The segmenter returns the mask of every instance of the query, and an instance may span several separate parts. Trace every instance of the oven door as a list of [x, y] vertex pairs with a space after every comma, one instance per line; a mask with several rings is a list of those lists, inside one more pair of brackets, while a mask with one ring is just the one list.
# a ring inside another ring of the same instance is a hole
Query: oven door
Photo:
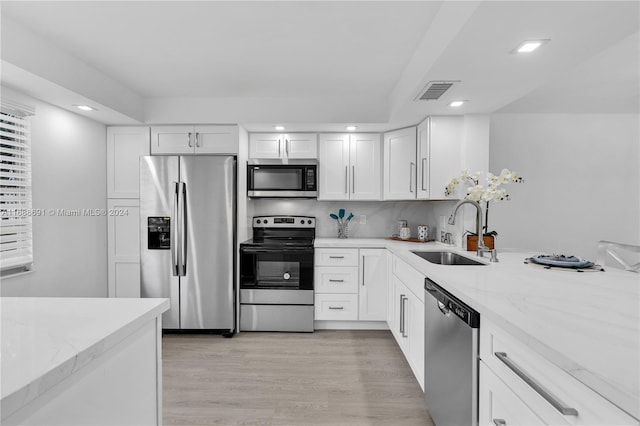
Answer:
[[247, 289], [313, 290], [313, 247], [296, 247], [266, 248], [251, 246], [241, 247], [241, 272], [240, 289]]

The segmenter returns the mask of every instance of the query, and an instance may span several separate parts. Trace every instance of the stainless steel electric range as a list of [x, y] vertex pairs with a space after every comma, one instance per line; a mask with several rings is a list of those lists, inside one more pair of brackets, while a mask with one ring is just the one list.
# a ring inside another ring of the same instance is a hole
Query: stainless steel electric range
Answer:
[[316, 222], [314, 217], [300, 216], [261, 216], [253, 218], [253, 239], [240, 244], [240, 331], [266, 331], [313, 332], [314, 324], [314, 288], [313, 279], [315, 226]]

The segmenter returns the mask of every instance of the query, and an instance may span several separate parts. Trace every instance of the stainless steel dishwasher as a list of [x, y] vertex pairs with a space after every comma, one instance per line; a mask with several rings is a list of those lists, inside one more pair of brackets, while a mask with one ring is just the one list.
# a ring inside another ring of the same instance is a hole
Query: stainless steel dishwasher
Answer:
[[425, 278], [425, 399], [427, 408], [431, 415], [436, 426], [474, 426], [478, 424], [478, 346], [480, 314], [428, 278]]

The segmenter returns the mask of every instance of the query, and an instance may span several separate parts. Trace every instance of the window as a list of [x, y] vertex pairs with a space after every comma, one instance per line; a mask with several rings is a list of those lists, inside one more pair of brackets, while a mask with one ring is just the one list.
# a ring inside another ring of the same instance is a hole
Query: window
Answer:
[[3, 99], [0, 105], [0, 275], [4, 276], [24, 271], [30, 270], [33, 261], [32, 240], [32, 217], [34, 213], [32, 209], [31, 168], [31, 151], [29, 117], [33, 113], [27, 108], [19, 107]]

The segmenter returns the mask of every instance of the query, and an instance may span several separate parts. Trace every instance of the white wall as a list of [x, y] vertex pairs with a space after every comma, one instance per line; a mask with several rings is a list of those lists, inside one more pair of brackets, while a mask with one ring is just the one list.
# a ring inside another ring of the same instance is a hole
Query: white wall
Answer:
[[608, 240], [640, 245], [640, 119], [638, 115], [573, 114], [495, 114], [491, 121], [490, 167], [494, 173], [506, 167], [516, 171], [526, 179], [524, 184], [507, 186], [512, 201], [491, 204], [489, 227], [498, 231], [498, 247], [524, 247], [547, 253], [572, 254], [595, 260], [597, 240]]
[[[32, 167], [33, 207], [44, 209], [106, 209], [106, 127], [102, 124], [45, 103], [35, 100], [3, 87], [2, 97], [35, 107], [36, 115], [32, 119]], [[1, 296], [68, 296], [105, 297], [107, 293], [107, 217], [66, 217], [47, 215], [33, 218], [34, 257], [33, 272], [18, 276], [2, 279], [0, 290]]]

